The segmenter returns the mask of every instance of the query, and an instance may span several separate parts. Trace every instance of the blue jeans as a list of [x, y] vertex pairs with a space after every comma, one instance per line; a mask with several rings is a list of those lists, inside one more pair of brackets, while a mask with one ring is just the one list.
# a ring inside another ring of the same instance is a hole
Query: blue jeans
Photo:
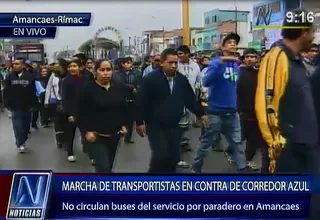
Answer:
[[15, 139], [16, 140], [15, 143], [17, 147], [21, 147], [27, 141], [30, 128], [31, 116], [31, 112], [29, 111], [11, 111], [12, 113], [12, 121]]
[[236, 113], [229, 113], [231, 114], [219, 115], [215, 115], [209, 114], [209, 121], [207, 127], [206, 127], [193, 161], [192, 167], [195, 172], [201, 172], [204, 160], [211, 147], [215, 140], [217, 140], [217, 136], [221, 133], [225, 136], [228, 142], [229, 146], [227, 150], [231, 155], [233, 160], [234, 160], [238, 171], [244, 170], [246, 166], [246, 160], [241, 140], [241, 129], [239, 115]]

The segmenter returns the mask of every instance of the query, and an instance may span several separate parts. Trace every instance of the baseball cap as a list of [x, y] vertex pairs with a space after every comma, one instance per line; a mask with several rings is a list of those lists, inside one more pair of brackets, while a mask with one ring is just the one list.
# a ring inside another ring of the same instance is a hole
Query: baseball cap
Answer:
[[222, 42], [222, 46], [224, 46], [226, 42], [230, 39], [234, 39], [236, 42], [237, 45], [239, 43], [241, 38], [240, 37], [237, 33], [230, 33], [226, 35]]

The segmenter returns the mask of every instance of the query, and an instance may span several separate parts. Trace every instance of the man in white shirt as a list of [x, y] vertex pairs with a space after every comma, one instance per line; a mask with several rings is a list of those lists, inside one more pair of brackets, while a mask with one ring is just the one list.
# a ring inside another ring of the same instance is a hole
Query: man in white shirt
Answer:
[[[201, 73], [199, 65], [191, 59], [190, 58], [190, 50], [188, 46], [184, 45], [177, 47], [179, 61], [178, 64], [178, 70], [182, 75], [186, 76], [194, 92], [195, 92], [198, 87], [199, 89], [199, 81], [201, 77]], [[189, 145], [189, 141], [191, 138], [191, 128], [195, 118], [194, 114], [186, 110], [180, 122], [180, 126], [182, 130], [181, 145], [189, 150], [190, 150]], [[184, 161], [180, 161], [177, 165], [183, 167], [187, 167], [190, 165]]]

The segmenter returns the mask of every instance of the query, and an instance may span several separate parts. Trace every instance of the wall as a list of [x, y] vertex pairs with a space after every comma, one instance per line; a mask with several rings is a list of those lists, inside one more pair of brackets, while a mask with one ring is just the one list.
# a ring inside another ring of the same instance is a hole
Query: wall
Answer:
[[213, 10], [206, 12], [203, 15], [204, 26], [205, 28], [210, 27], [214, 27], [220, 24], [221, 22], [229, 20], [235, 20], [237, 19], [238, 21], [247, 22], [248, 20], [248, 12], [241, 11], [237, 11], [237, 13], [233, 10], [225, 10], [213, 9]]
[[[218, 29], [219, 33], [221, 33], [221, 35], [225, 35], [231, 32], [235, 32], [237, 28], [237, 33], [238, 33], [241, 39], [238, 46], [241, 47], [247, 47], [249, 40], [249, 36], [251, 35], [248, 31], [248, 26], [251, 25], [247, 22], [237, 22], [237, 26], [235, 21], [227, 21], [225, 22], [224, 22], [220, 25], [219, 25], [217, 29]], [[222, 37], [220, 37], [218, 42], [220, 43], [222, 39]], [[217, 42], [213, 42], [213, 44], [216, 43], [217, 43]]]

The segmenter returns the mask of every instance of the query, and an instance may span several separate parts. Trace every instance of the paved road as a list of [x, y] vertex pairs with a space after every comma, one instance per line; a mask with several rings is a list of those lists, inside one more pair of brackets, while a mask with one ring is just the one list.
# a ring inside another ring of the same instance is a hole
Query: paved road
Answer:
[[[41, 128], [39, 132], [32, 133], [28, 142], [29, 152], [25, 154], [18, 154], [14, 142], [12, 127], [11, 122], [5, 113], [0, 113], [0, 169], [18, 169], [22, 170], [26, 169], [33, 170], [49, 169], [58, 172], [92, 172], [93, 168], [88, 159], [81, 151], [80, 138], [78, 137], [75, 144], [77, 159], [77, 163], [70, 163], [66, 161], [66, 155], [65, 151], [56, 148], [52, 128]], [[141, 138], [136, 135], [134, 136], [135, 144], [128, 146], [122, 143], [121, 144], [117, 154], [115, 169], [116, 172], [147, 172], [150, 155], [149, 147], [146, 138]], [[205, 162], [203, 172], [235, 172], [234, 167], [229, 164], [223, 155], [223, 153], [210, 152]], [[194, 149], [198, 146], [199, 129], [194, 129], [192, 133], [192, 145]], [[183, 154], [183, 158], [188, 161], [191, 161], [194, 151]], [[187, 170], [182, 170], [182, 172], [190, 172]]]

